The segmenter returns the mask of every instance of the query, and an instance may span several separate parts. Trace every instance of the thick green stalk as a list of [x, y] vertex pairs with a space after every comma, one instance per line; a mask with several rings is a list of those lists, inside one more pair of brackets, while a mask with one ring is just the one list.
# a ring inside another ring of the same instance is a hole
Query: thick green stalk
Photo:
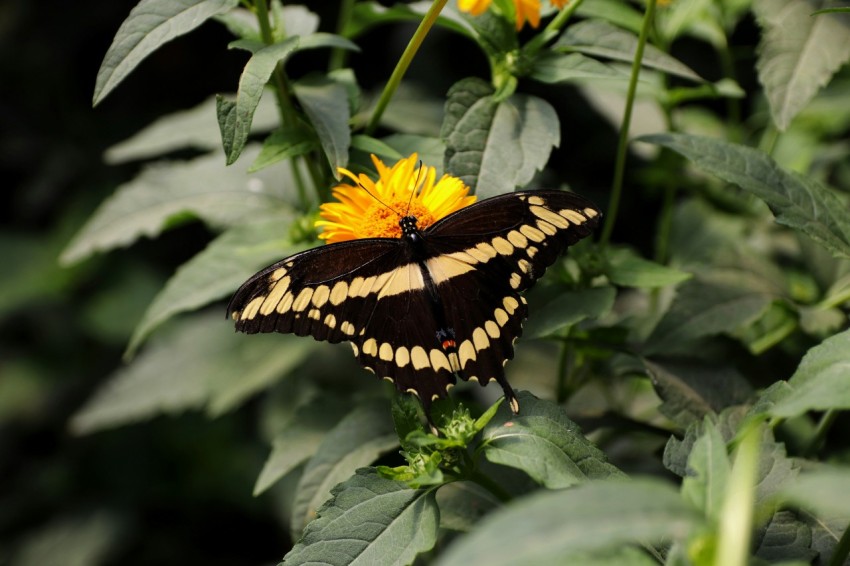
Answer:
[[[282, 123], [291, 127], [297, 123], [297, 114], [282, 65], [278, 64], [272, 75], [272, 79]], [[271, 45], [274, 41], [266, 0], [256, 0], [255, 8], [262, 39], [265, 44]], [[300, 203], [303, 209], [307, 208], [306, 188], [297, 167], [297, 163], [294, 160], [292, 166], [294, 179]], [[313, 178], [314, 187], [320, 186], [320, 178], [314, 174], [307, 164]]]
[[626, 158], [628, 145], [630, 124], [643, 55], [654, 17], [656, 0], [648, 0], [640, 33], [637, 47], [633, 61], [624, 114], [619, 137], [611, 196], [600, 241], [603, 246], [607, 245], [614, 227], [621, 197]]
[[397, 64], [376, 105], [366, 129], [366, 134], [372, 134], [377, 127], [383, 114], [415, 55], [448, 0], [434, 0], [408, 44]]
[[814, 457], [820, 449], [827, 435], [833, 424], [841, 412], [834, 409], [830, 409], [824, 413], [821, 417], [814, 434], [805, 448], [803, 452], [803, 457]]
[[[342, 35], [352, 16], [355, 0], [341, 0], [339, 8], [336, 33]], [[347, 49], [338, 48], [334, 48], [331, 54], [328, 68], [330, 72], [344, 67], [348, 53]]]
[[720, 515], [717, 548], [714, 562], [714, 566], [747, 566], [749, 556], [751, 536], [753, 528], [756, 482], [761, 434], [762, 430], [758, 424], [751, 424], [744, 433], [738, 446], [734, 464], [728, 481]]
[[575, 0], [571, 2], [550, 21], [541, 32], [531, 39], [525, 46], [524, 50], [530, 57], [536, 54], [540, 49], [557, 35], [573, 14], [583, 2], [583, 0]]

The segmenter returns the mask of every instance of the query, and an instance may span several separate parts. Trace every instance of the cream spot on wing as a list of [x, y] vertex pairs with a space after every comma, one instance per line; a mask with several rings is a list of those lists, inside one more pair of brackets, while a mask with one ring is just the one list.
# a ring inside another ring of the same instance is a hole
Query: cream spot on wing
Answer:
[[274, 284], [259, 311], [262, 315], [267, 315], [275, 310], [284, 294], [288, 290], [290, 279], [287, 277]]
[[409, 388], [404, 392], [412, 394], [418, 398], [420, 398], [419, 392], [412, 388]]
[[380, 291], [378, 295], [378, 299], [389, 296], [397, 295], [414, 290], [419, 290], [424, 288], [424, 281], [420, 267], [416, 263], [411, 263], [395, 269], [387, 274]]
[[494, 318], [499, 326], [504, 326], [509, 320], [509, 316], [506, 311], [500, 308], [496, 308], [494, 312]]
[[305, 287], [299, 294], [293, 303], [292, 308], [295, 312], [300, 312], [306, 309], [309, 304], [313, 293], [313, 289], [309, 287]]
[[513, 314], [519, 306], [519, 303], [514, 297], [508, 296], [503, 299], [503, 304], [505, 308], [509, 314]]
[[527, 224], [520, 227], [519, 231], [530, 240], [538, 243], [543, 241], [546, 239], [546, 235], [542, 232], [536, 228]]
[[528, 254], [529, 258], [532, 258], [537, 254], [539, 250], [536, 246], [531, 246], [526, 249], [527, 256]]
[[491, 243], [494, 248], [502, 255], [510, 255], [513, 253], [514, 247], [505, 239], [501, 237], [498, 237], [493, 239]]
[[363, 284], [364, 278], [359, 276], [351, 280], [348, 286], [348, 297], [356, 297], [359, 293], [361, 287]]
[[531, 212], [540, 219], [544, 220], [559, 228], [564, 229], [568, 228], [570, 224], [565, 218], [546, 208], [538, 206], [533, 206], [529, 208]]
[[537, 227], [544, 233], [550, 236], [557, 234], [557, 229], [551, 224], [543, 220], [537, 220]]
[[343, 321], [340, 326], [340, 331], [349, 336], [354, 335], [356, 329], [352, 323], [348, 321]]
[[588, 207], [583, 210], [584, 213], [587, 217], [592, 218], [597, 216], [598, 212], [594, 209]]
[[451, 352], [448, 354], [448, 358], [452, 373], [453, 372], [459, 372], [462, 366], [461, 366], [459, 358], [457, 352]]
[[490, 342], [484, 329], [479, 327], [474, 330], [472, 335], [473, 343], [477, 352], [481, 351], [488, 348], [490, 346]]
[[477, 262], [482, 263], [488, 262], [491, 257], [489, 254], [485, 253], [476, 247], [473, 247], [465, 250], [467, 254], [474, 258]]
[[269, 277], [269, 283], [273, 283], [279, 280], [284, 277], [287, 272], [287, 270], [283, 268], [277, 268]]
[[487, 333], [491, 338], [495, 339], [500, 336], [500, 329], [498, 325], [493, 321], [489, 320], [485, 322], [484, 327]]
[[264, 295], [254, 299], [246, 306], [242, 312], [241, 317], [242, 320], [249, 320], [254, 318], [259, 310], [265, 299]]
[[528, 238], [516, 230], [513, 230], [507, 234], [507, 238], [510, 243], [514, 246], [518, 248], [525, 248], [528, 244]]
[[317, 309], [311, 309], [308, 313], [308, 318], [315, 320], [320, 320], [321, 318], [321, 312]]
[[478, 383], [479, 382], [479, 378], [476, 376], [469, 376], [466, 380], [470, 382], [474, 382]]
[[518, 266], [523, 273], [527, 274], [531, 272], [531, 263], [524, 259], [520, 259], [518, 262]]
[[521, 295], [520, 296], [520, 300], [523, 305], [527, 305], [527, 301], [525, 297]]
[[416, 346], [411, 349], [410, 355], [412, 364], [415, 370], [419, 370], [430, 367], [428, 355], [424, 349], [420, 346]]
[[287, 313], [291, 308], [294, 300], [294, 296], [291, 292], [287, 292], [277, 306], [277, 312], [281, 314]]
[[481, 253], [485, 255], [489, 258], [494, 258], [500, 254], [493, 246], [486, 242], [482, 242], [474, 247]]
[[353, 343], [350, 343], [351, 346], [355, 357], [359, 356], [359, 350], [357, 346], [357, 345], [352, 342]]
[[512, 274], [509, 281], [510, 286], [514, 289], [518, 289], [520, 285], [522, 280], [520, 275], [517, 273], [512, 273]]
[[473, 344], [470, 340], [464, 340], [458, 349], [458, 353], [459, 361], [461, 367], [465, 367], [468, 361], [476, 361], [476, 353]]
[[384, 376], [382, 379], [391, 383], [394, 383], [394, 381], [392, 377], [388, 376]]
[[395, 356], [395, 362], [398, 367], [401, 368], [405, 367], [410, 361], [410, 354], [407, 348], [401, 345], [396, 351]]
[[538, 196], [531, 196], [528, 200], [529, 205], [541, 206], [545, 204], [545, 203], [544, 199]]
[[328, 300], [330, 293], [330, 288], [326, 285], [321, 285], [315, 288], [312, 298], [312, 302], [315, 307], [320, 308], [325, 305]]
[[366, 354], [372, 356], [376, 356], [378, 351], [377, 341], [373, 338], [366, 340], [362, 345], [362, 351]]
[[571, 222], [577, 225], [584, 223], [587, 219], [578, 212], [571, 209], [559, 210], [559, 214]]
[[393, 353], [393, 348], [391, 344], [384, 342], [386, 343], [382, 343], [379, 349], [379, 356], [381, 360], [386, 361], [392, 361], [394, 352]]
[[431, 349], [429, 356], [430, 362], [433, 367], [435, 371], [438, 370], [443, 369], [450, 372], [451, 370], [449, 361], [445, 354], [441, 350], [437, 349]]
[[336, 283], [331, 291], [329, 299], [332, 304], [336, 306], [340, 304], [345, 301], [348, 295], [348, 285], [346, 281], [340, 281]]
[[337, 323], [335, 315], [334, 316], [331, 312], [325, 317], [324, 322], [324, 324], [332, 329], [336, 327], [336, 323]]
[[435, 284], [439, 285], [467, 272], [474, 271], [474, 267], [468, 263], [454, 258], [448, 255], [434, 257], [426, 260], [426, 265], [430, 273]]

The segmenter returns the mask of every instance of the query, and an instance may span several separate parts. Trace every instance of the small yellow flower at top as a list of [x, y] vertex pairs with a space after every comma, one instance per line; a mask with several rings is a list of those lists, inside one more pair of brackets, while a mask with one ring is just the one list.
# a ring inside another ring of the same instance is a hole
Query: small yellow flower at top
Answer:
[[418, 229], [423, 229], [449, 214], [473, 203], [476, 197], [469, 194], [469, 188], [458, 178], [445, 174], [437, 181], [435, 167], [419, 166], [418, 157], [415, 153], [389, 168], [373, 154], [372, 159], [378, 173], [378, 179], [374, 181], [364, 174], [358, 176], [346, 169], [339, 168], [340, 174], [352, 180], [354, 184], [339, 184], [333, 190], [333, 195], [338, 201], [320, 205], [320, 219], [315, 222], [316, 227], [321, 228], [320, 238], [332, 243], [356, 239], [380, 237], [385, 238], [400, 238], [402, 233], [399, 223], [401, 214], [416, 216]]
[[[540, 11], [541, 5], [540, 0], [514, 0], [516, 23], [516, 29], [520, 30], [527, 20], [534, 28], [539, 27], [540, 19]], [[493, 0], [458, 0], [458, 6], [461, 11], [469, 13], [475, 16], [481, 15], [490, 5]], [[569, 3], [569, 0], [550, 0], [551, 4], [560, 10]]]

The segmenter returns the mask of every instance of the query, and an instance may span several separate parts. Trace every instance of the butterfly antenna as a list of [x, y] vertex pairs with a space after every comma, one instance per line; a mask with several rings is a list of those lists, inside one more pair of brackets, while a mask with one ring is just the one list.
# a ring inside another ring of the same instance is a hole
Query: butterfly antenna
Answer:
[[391, 206], [386, 203], [366, 188], [362, 183], [358, 181], [358, 185], [370, 196], [378, 202], [401, 217], [403, 215], [397, 210]]
[[421, 176], [424, 168], [421, 158], [418, 163], [418, 168], [416, 177], [415, 182], [410, 195], [405, 216], [409, 215], [409, 211], [412, 203], [412, 200], [417, 191], [419, 184], [422, 179]]

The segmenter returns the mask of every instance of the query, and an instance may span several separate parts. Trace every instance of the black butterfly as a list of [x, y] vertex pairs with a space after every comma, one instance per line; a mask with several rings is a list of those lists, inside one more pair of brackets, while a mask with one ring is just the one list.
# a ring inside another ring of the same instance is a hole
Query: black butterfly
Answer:
[[513, 343], [521, 334], [528, 307], [520, 293], [531, 286], [566, 248], [591, 233], [602, 215], [588, 199], [555, 189], [504, 194], [462, 208], [421, 231], [414, 216], [400, 218], [403, 237], [362, 239], [326, 245], [288, 257], [260, 271], [243, 284], [230, 301], [228, 311], [236, 323], [236, 329], [247, 333], [272, 332], [292, 333], [334, 343], [349, 341], [359, 362], [371, 372], [394, 383], [399, 391], [417, 394], [428, 416], [431, 402], [445, 396], [458, 377], [484, 385], [495, 380], [501, 385], [513, 411], [518, 413], [518, 402], [504, 375], [504, 366], [513, 356]]

